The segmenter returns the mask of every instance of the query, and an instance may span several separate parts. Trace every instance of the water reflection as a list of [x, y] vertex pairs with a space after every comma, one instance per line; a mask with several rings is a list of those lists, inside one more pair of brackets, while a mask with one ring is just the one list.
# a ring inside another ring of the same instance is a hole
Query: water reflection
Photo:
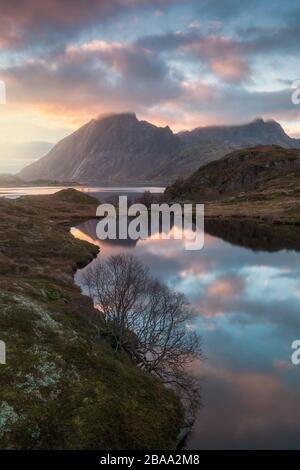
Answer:
[[288, 249], [300, 251], [300, 227], [296, 225], [271, 224], [260, 222], [260, 223], [249, 220], [237, 219], [224, 220], [220, 219], [208, 219], [206, 222], [206, 231], [210, 234], [216, 236], [236, 245], [250, 248], [257, 251], [261, 250], [264, 251], [272, 252], [284, 249]]
[[[287, 238], [287, 233], [274, 231], [274, 227], [241, 225], [213, 221], [206, 223], [205, 245], [203, 251], [191, 252], [185, 250], [182, 240], [160, 240], [152, 238], [121, 244], [117, 241], [108, 243], [96, 241], [96, 219], [85, 223], [73, 230], [74, 236], [100, 244], [101, 250], [100, 257], [122, 252], [133, 252], [152, 270], [153, 274], [173, 288], [185, 293], [199, 314], [197, 324], [203, 337], [206, 360], [205, 364], [195, 365], [195, 371], [206, 378], [203, 390], [204, 407], [200, 411], [197, 420], [187, 443], [187, 448], [299, 448], [300, 416], [300, 367], [293, 366], [290, 361], [291, 342], [300, 336], [300, 254], [290, 250], [299, 249], [297, 231]], [[76, 281], [80, 283], [81, 271], [76, 274]]]

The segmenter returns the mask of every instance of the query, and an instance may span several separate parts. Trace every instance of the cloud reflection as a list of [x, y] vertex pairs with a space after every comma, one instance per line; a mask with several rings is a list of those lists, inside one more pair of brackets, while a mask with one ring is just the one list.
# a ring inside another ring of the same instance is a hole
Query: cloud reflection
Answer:
[[[292, 251], [282, 250], [272, 252], [258, 251], [229, 243], [215, 236], [206, 234], [204, 249], [197, 252], [186, 252], [183, 240], [155, 240], [151, 238], [122, 246], [117, 243], [100, 242], [101, 251], [99, 256], [103, 257], [120, 252], [132, 252], [151, 268], [152, 273], [172, 288], [185, 294], [197, 312], [197, 325], [203, 337], [205, 355], [207, 359], [205, 366], [195, 366], [196, 373], [207, 379], [204, 388], [204, 406], [200, 413], [187, 445], [191, 448], [299, 448], [300, 414], [299, 402], [300, 396], [300, 381], [299, 370], [290, 363], [290, 347], [292, 340], [300, 336], [300, 306], [299, 285], [300, 255]], [[80, 237], [95, 239], [95, 220], [80, 226]], [[76, 278], [80, 283], [80, 271]]]

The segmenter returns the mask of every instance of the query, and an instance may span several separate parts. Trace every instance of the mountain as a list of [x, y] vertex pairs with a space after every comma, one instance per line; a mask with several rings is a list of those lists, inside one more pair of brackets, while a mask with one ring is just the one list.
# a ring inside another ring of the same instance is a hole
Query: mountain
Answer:
[[296, 149], [287, 149], [277, 146], [258, 146], [235, 151], [216, 161], [210, 163], [200, 168], [191, 176], [184, 180], [179, 180], [172, 185], [166, 188], [165, 194], [168, 199], [173, 200], [188, 200], [205, 201], [216, 200], [224, 197], [242, 195], [246, 193], [272, 191], [273, 195], [280, 191], [288, 194], [292, 192], [297, 192], [300, 184], [300, 150]]
[[45, 157], [22, 170], [20, 175], [24, 180], [43, 178], [47, 175], [47, 179], [62, 180], [75, 180], [82, 183], [111, 184], [125, 184], [129, 181], [135, 183], [154, 180], [160, 172], [160, 167], [178, 153], [181, 146], [180, 138], [173, 133], [169, 127], [157, 127], [145, 121], [139, 121], [134, 114], [126, 113], [124, 114], [112, 115], [99, 119], [94, 119], [58, 143]]
[[286, 134], [280, 124], [273, 120], [265, 121], [261, 118], [259, 118], [247, 124], [232, 126], [214, 126], [198, 128], [191, 131], [181, 132], [180, 137], [187, 146], [206, 144], [208, 141], [229, 146], [244, 147], [248, 147], [258, 145], [276, 145], [288, 148], [300, 147], [300, 139], [293, 139]]
[[145, 121], [139, 121], [134, 113], [123, 113], [94, 119], [61, 141], [44, 157], [28, 166], [20, 172], [20, 177], [25, 180], [44, 179], [50, 179], [60, 181], [75, 181], [88, 184], [122, 185], [139, 184], [168, 184], [180, 177], [187, 177], [203, 164], [220, 158], [233, 149], [251, 145], [264, 144], [276, 144], [285, 147], [300, 147], [300, 141], [289, 137], [278, 123], [271, 121], [266, 122], [261, 119], [245, 125], [198, 128], [192, 131], [176, 134], [168, 127], [158, 127]]
[[212, 161], [217, 160], [234, 150], [259, 145], [278, 145], [285, 148], [300, 148], [300, 139], [295, 139], [288, 136], [283, 129], [280, 124], [273, 120], [267, 121], [259, 118], [247, 124], [232, 126], [213, 126], [197, 128], [191, 131], [183, 132], [179, 134], [185, 149], [178, 157], [177, 165], [181, 172], [178, 172], [177, 177], [186, 176], [190, 175], [198, 168]]

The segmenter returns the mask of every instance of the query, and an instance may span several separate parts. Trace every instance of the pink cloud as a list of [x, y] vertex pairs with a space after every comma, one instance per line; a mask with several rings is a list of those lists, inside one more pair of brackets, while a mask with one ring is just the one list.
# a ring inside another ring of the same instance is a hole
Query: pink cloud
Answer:
[[205, 62], [212, 72], [227, 82], [232, 83], [240, 82], [250, 78], [251, 72], [250, 65], [244, 60], [244, 52], [240, 44], [230, 38], [222, 36], [211, 35], [206, 37], [202, 36], [193, 38], [187, 38], [186, 43], [181, 46], [181, 47], [186, 53], [194, 55], [200, 60]]
[[210, 285], [207, 290], [207, 294], [210, 296], [230, 297], [232, 296], [239, 295], [244, 286], [244, 283], [240, 280], [236, 278], [222, 278], [211, 284]]
[[146, 0], [90, 0], [88, 3], [84, 0], [43, 0], [42, 2], [38, 0], [18, 0], [17, 5], [9, 0], [1, 0], [0, 37], [0, 47], [22, 47], [29, 43], [34, 45], [37, 37], [42, 41], [56, 36], [60, 38], [72, 36], [84, 29], [98, 23], [113, 19], [124, 12], [136, 13], [137, 9], [148, 8], [150, 5], [158, 10], [166, 6], [171, 5], [177, 0], [152, 0], [151, 4]]
[[222, 78], [227, 82], [231, 83], [235, 83], [247, 80], [251, 76], [251, 71], [249, 65], [241, 59], [232, 57], [224, 60], [220, 59], [214, 60], [211, 61], [211, 68], [218, 76]]

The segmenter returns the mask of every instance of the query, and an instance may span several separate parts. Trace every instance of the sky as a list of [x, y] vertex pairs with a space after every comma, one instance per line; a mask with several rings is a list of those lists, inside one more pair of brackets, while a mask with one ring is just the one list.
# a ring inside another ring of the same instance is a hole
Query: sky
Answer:
[[241, 123], [260, 117], [277, 119], [291, 136], [300, 136], [300, 107], [291, 103], [291, 83], [300, 77], [300, 2], [296, 0], [271, 1], [251, 0], [244, 2], [236, 0], [88, 0], [18, 0], [18, 6], [9, 0], [0, 0], [0, 78], [6, 85], [7, 103], [0, 108], [0, 161], [3, 157], [3, 142], [57, 141], [92, 118], [112, 112], [134, 111], [138, 117], [162, 126], [168, 125], [175, 131], [207, 125]]

